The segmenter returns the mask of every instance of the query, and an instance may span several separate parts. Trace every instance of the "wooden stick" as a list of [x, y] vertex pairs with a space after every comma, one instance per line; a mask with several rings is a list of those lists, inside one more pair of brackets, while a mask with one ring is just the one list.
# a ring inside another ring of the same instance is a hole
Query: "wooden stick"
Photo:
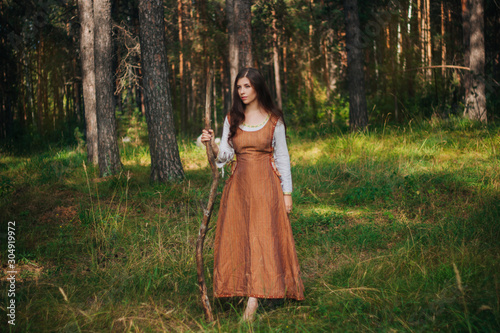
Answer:
[[[201, 299], [205, 314], [206, 319], [209, 323], [214, 321], [205, 281], [203, 258], [203, 249], [204, 241], [213, 209], [220, 177], [215, 162], [215, 155], [211, 145], [213, 141], [205, 142], [205, 143], [208, 160], [210, 164], [212, 172], [212, 182], [207, 207], [204, 211], [203, 219], [199, 229], [199, 233], [196, 245], [196, 258], [197, 264], [198, 284], [201, 295]], [[209, 68], [207, 76], [205, 112], [205, 129], [208, 130], [211, 128], [211, 121], [210, 116], [213, 74], [213, 69]]]
[[457, 69], [461, 69], [470, 71], [470, 69], [469, 67], [450, 65], [437, 65], [433, 66], [426, 66], [408, 69], [401, 71], [398, 72], [405, 72], [418, 70], [423, 69], [429, 69], [444, 68]]

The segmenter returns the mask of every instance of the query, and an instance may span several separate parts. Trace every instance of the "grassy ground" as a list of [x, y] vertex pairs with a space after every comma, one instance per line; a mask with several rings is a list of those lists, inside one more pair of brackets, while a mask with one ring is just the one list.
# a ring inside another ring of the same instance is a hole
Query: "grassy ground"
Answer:
[[[212, 302], [217, 321], [213, 325], [205, 324], [197, 290], [194, 250], [203, 204], [207, 198], [210, 176], [204, 152], [187, 139], [179, 144], [187, 179], [172, 185], [150, 185], [149, 180], [149, 156], [142, 124], [132, 124], [121, 134], [131, 137], [131, 143], [120, 143], [124, 172], [118, 176], [99, 179], [96, 168], [84, 165], [84, 148], [55, 149], [28, 158], [4, 155], [0, 157], [0, 207], [3, 219], [1, 235], [1, 330], [24, 332], [62, 331], [73, 332], [109, 331], [124, 332], [190, 331], [327, 332], [418, 332], [437, 331], [492, 332], [500, 330], [500, 144], [500, 127], [481, 128], [466, 122], [452, 121], [445, 123], [376, 128], [365, 134], [353, 134], [329, 128], [290, 129], [289, 146], [292, 162], [294, 208], [291, 217], [305, 288], [305, 302], [264, 303], [253, 325], [238, 324], [245, 305], [239, 299]], [[18, 272], [16, 286], [16, 327], [6, 325], [7, 220], [16, 220], [16, 255]], [[208, 283], [211, 291], [214, 229], [209, 232], [205, 248]]]

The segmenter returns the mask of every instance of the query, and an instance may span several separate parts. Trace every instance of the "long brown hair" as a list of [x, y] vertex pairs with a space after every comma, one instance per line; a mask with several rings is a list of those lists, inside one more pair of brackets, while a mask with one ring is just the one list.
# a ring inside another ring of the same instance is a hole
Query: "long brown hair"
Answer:
[[286, 130], [286, 125], [284, 119], [282, 110], [276, 106], [272, 98], [269, 90], [261, 73], [257, 69], [251, 68], [243, 68], [238, 73], [234, 82], [233, 93], [233, 101], [232, 106], [229, 112], [230, 124], [230, 132], [228, 136], [229, 141], [236, 133], [238, 127], [245, 119], [244, 111], [246, 106], [241, 99], [238, 93], [237, 84], [238, 80], [244, 77], [248, 78], [257, 95], [257, 99], [260, 106], [266, 111], [276, 116], [277, 118], [282, 120], [285, 126], [285, 132]]

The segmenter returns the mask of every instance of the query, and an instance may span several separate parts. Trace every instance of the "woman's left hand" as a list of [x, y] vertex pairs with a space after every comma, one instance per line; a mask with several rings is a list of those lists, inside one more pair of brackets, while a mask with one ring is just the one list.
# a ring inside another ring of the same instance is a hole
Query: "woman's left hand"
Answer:
[[290, 213], [292, 209], [292, 196], [290, 195], [284, 195], [285, 206], [287, 213]]

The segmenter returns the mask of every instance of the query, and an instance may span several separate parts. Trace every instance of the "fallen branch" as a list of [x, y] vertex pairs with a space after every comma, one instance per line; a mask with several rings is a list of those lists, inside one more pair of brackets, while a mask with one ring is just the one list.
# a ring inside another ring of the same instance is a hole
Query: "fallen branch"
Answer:
[[405, 72], [418, 70], [423, 69], [431, 69], [444, 68], [457, 69], [461, 69], [465, 70], [470, 71], [470, 69], [469, 67], [450, 65], [437, 65], [433, 66], [425, 66], [414, 68], [403, 70], [398, 72]]
[[[203, 258], [203, 247], [206, 234], [208, 230], [208, 226], [213, 209], [220, 177], [215, 162], [215, 157], [211, 142], [205, 142], [206, 149], [208, 160], [210, 164], [212, 172], [212, 182], [207, 207], [204, 211], [202, 222], [200, 226], [199, 233], [196, 245], [196, 255], [197, 267], [198, 283], [201, 296], [202, 305], [204, 309], [206, 320], [210, 322], [214, 321], [205, 281]], [[211, 101], [213, 74], [213, 70], [209, 69], [207, 77], [205, 113], [205, 129], [208, 130], [211, 128], [211, 121], [210, 117]]]

